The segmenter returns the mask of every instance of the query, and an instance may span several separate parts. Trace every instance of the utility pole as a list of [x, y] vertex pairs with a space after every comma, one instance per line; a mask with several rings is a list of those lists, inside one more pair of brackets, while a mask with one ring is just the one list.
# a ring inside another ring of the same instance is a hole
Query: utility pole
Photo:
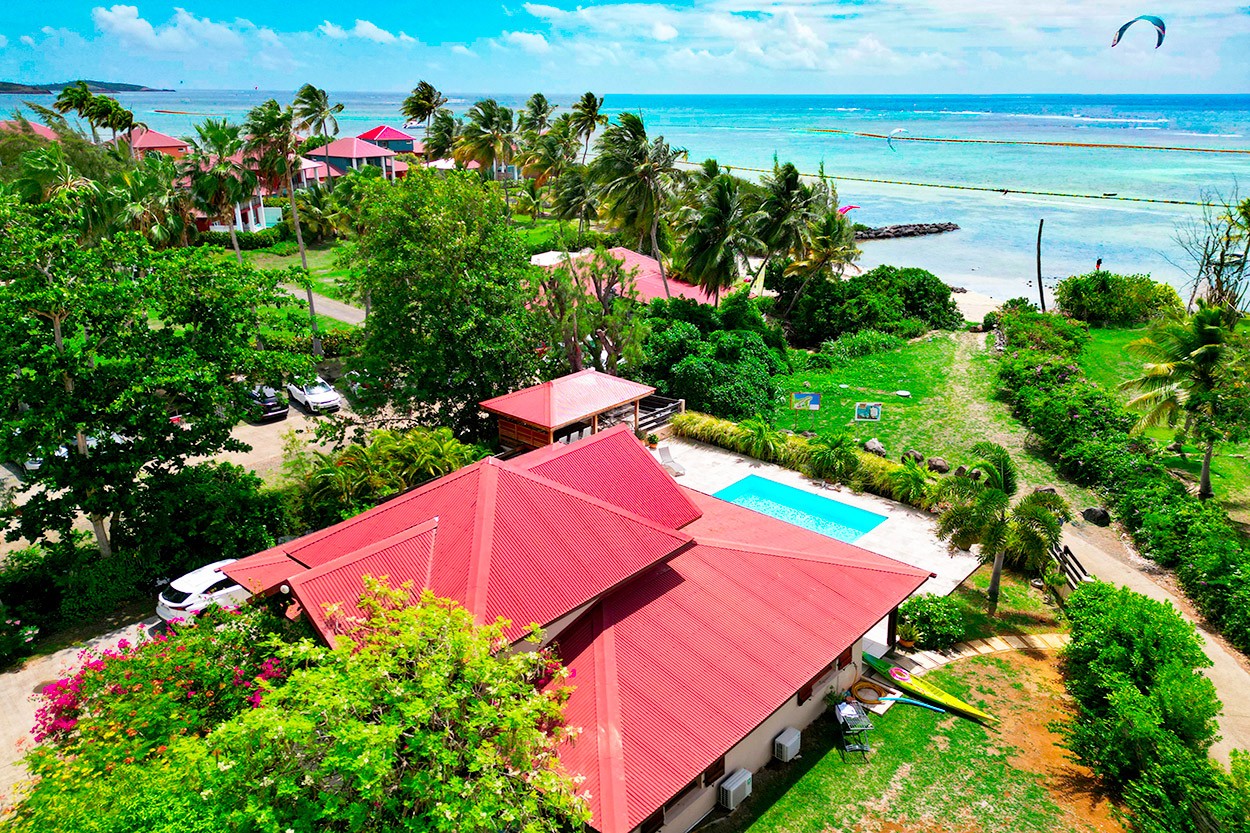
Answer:
[[1042, 280], [1042, 258], [1041, 251], [1044, 219], [1040, 219], [1039, 224], [1037, 242], [1037, 253], [1036, 257], [1037, 267], [1037, 278], [1041, 311], [1046, 313], [1046, 305]]

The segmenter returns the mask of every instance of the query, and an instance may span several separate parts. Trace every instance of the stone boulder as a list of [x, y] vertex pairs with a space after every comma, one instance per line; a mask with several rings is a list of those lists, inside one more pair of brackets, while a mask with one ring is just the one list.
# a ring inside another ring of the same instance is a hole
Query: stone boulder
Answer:
[[1057, 494], [1057, 489], [1053, 486], [1041, 486], [1034, 489], [1034, 493], [1044, 493]]
[[865, 451], [884, 458], [886, 455], [886, 451], [884, 445], [875, 437], [865, 442], [863, 446]]
[[903, 454], [901, 459], [904, 463], [911, 460], [918, 464], [923, 463], [925, 458], [921, 453], [913, 449], [910, 449]]
[[1082, 510], [1082, 517], [1087, 521], [1098, 526], [1105, 527], [1109, 525], [1111, 521], [1110, 513], [1106, 509], [1099, 507], [1090, 507]]
[[939, 474], [947, 474], [951, 469], [949, 464], [944, 458], [938, 457], [930, 457], [927, 461], [927, 466], [930, 470]]
[[1165, 447], [1165, 450], [1170, 453], [1179, 454], [1183, 453], [1183, 445], [1179, 442], [1174, 442]]
[[966, 465], [960, 465], [955, 469], [954, 474], [957, 477], [963, 477], [967, 476], [969, 470]]

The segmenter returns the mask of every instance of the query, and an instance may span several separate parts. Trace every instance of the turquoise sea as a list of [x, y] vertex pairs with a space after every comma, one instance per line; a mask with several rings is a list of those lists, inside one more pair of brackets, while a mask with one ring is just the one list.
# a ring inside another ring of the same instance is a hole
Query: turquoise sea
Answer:
[[[713, 157], [732, 167], [767, 168], [775, 157], [813, 173], [823, 164], [828, 175], [855, 178], [837, 182], [842, 203], [862, 206], [851, 215], [864, 224], [952, 221], [962, 230], [941, 236], [864, 244], [864, 265], [886, 262], [927, 267], [955, 283], [1002, 298], [1036, 292], [1028, 284], [1036, 272], [1035, 251], [1038, 220], [1044, 218], [1043, 273], [1048, 281], [1091, 269], [1099, 257], [1113, 271], [1145, 272], [1182, 287], [1191, 269], [1174, 238], [1177, 227], [1198, 217], [1196, 207], [1111, 200], [1024, 195], [1016, 191], [1041, 191], [1197, 202], [1208, 192], [1233, 193], [1239, 178], [1250, 182], [1250, 154], [988, 144], [946, 144], [864, 138], [812, 129], [889, 134], [908, 137], [1250, 149], [1250, 96], [695, 96], [606, 94], [605, 110], [641, 112], [650, 131], [687, 150], [692, 161]], [[208, 114], [238, 119], [253, 105], [270, 97], [289, 101], [290, 91], [188, 91], [117, 96], [152, 128], [177, 135], [189, 134], [194, 123]], [[400, 93], [331, 93], [347, 107], [340, 120], [341, 131], [352, 136], [382, 122], [401, 127]], [[867, 179], [982, 187], [990, 191], [969, 191], [856, 181]], [[461, 112], [484, 93], [453, 94], [451, 106]], [[20, 106], [20, 97], [0, 96], [3, 113]], [[499, 94], [500, 103], [518, 106], [525, 97]], [[550, 95], [551, 100], [567, 106], [574, 97]]]

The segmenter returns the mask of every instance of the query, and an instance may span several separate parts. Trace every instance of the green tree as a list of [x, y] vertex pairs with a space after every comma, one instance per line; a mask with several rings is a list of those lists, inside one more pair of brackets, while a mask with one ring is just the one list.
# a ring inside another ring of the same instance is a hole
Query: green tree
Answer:
[[578, 223], [578, 236], [599, 216], [599, 196], [589, 169], [585, 165], [573, 164], [564, 171], [553, 187], [554, 193], [553, 205], [556, 217], [562, 220], [576, 219]]
[[979, 458], [966, 477], [953, 476], [942, 480], [939, 498], [951, 504], [938, 519], [938, 535], [964, 550], [979, 543], [981, 559], [993, 563], [991, 579], [988, 590], [988, 612], [991, 617], [996, 616], [1003, 565], [1009, 555], [1016, 566], [1039, 571], [1049, 556], [1050, 549], [1060, 542], [1062, 520], [1070, 515], [1070, 510], [1063, 498], [1052, 492], [1033, 492], [1012, 505], [1012, 498], [1018, 490], [1017, 470], [1007, 451], [996, 443], [982, 442], [974, 445], [971, 450]]
[[357, 410], [373, 414], [388, 405], [400, 423], [450, 426], [458, 436], [485, 437], [487, 424], [476, 403], [537, 380], [538, 359], [535, 351], [541, 339], [523, 282], [530, 264], [498, 191], [471, 174], [415, 171], [399, 183], [373, 186], [362, 201], [364, 211], [355, 264], [372, 301], [361, 365], [372, 377], [389, 381], [361, 400]]
[[542, 133], [528, 132], [525, 136], [525, 147], [515, 160], [521, 165], [521, 173], [526, 177], [534, 179], [538, 185], [542, 186], [553, 180], [558, 181], [559, 177], [576, 162], [576, 140], [571, 131], [571, 117], [564, 113], [551, 128]]
[[788, 318], [813, 279], [840, 280], [848, 267], [854, 268], [854, 261], [858, 259], [860, 251], [856, 245], [853, 225], [837, 210], [836, 205], [829, 208], [808, 223], [802, 238], [802, 256], [791, 264], [786, 271], [803, 276], [803, 282], [793, 296], [784, 316]]
[[760, 251], [764, 246], [754, 232], [761, 214], [750, 212], [745, 204], [738, 179], [726, 173], [717, 175], [701, 193], [694, 207], [687, 212], [684, 221], [687, 233], [682, 245], [686, 261], [686, 274], [698, 285], [712, 294], [717, 306], [722, 292], [733, 287], [746, 267], [748, 257]]
[[[307, 273], [308, 265], [299, 212], [299, 200], [294, 197], [293, 171], [299, 164], [299, 150], [300, 140], [296, 130], [294, 111], [289, 107], [284, 108], [273, 98], [250, 110], [242, 129], [248, 134], [245, 147], [256, 163], [261, 174], [271, 180], [283, 182], [290, 197], [291, 217], [303, 269]], [[316, 313], [315, 298], [310, 281], [304, 280], [309, 309], [312, 349], [314, 356], [323, 355]]]
[[671, 147], [661, 135], [649, 141], [642, 118], [630, 113], [621, 113], [618, 124], [606, 128], [598, 142], [599, 153], [591, 169], [596, 180], [601, 184], [603, 200], [610, 215], [645, 234], [649, 231], [651, 252], [658, 262], [667, 298], [671, 297], [658, 235], [662, 212], [682, 173], [677, 164], [686, 157], [683, 149]]
[[815, 218], [811, 211], [816, 200], [812, 188], [804, 183], [796, 167], [791, 162], [780, 165], [774, 164], [773, 172], [762, 177], [763, 193], [759, 206], [759, 216], [756, 234], [766, 247], [765, 255], [761, 264], [759, 274], [763, 273], [772, 259], [778, 255], [788, 255], [799, 252], [804, 248], [808, 226]]
[[[66, 214], [32, 216], [20, 208], [0, 204], [0, 262], [5, 262], [7, 283], [0, 300], [0, 445], [5, 460], [39, 460], [41, 465], [20, 488], [20, 505], [10, 505], [3, 516], [10, 536], [36, 541], [58, 536], [67, 541], [78, 515], [87, 516], [102, 556], [112, 552], [110, 526], [132, 509], [142, 473], [148, 478], [182, 469], [191, 459], [243, 447], [229, 432], [245, 408], [247, 379], [278, 379], [284, 370], [305, 370], [307, 363], [253, 348], [258, 307], [285, 302], [274, 275], [235, 265], [199, 248], [153, 252], [139, 236], [122, 234], [89, 249], [79, 246]], [[170, 421], [173, 414], [182, 414], [181, 425]]]
[[450, 110], [440, 109], [432, 116], [432, 123], [427, 133], [425, 144], [425, 155], [428, 160], [436, 160], [452, 158], [456, 144], [464, 128], [463, 121], [455, 117]]
[[133, 167], [114, 174], [104, 188], [98, 189], [95, 207], [98, 223], [110, 234], [125, 231], [134, 231], [143, 235], [155, 249], [187, 244], [190, 230], [194, 227], [193, 196], [183, 185], [178, 165], [173, 158], [155, 152], [146, 156]]
[[431, 121], [441, 110], [449, 99], [429, 83], [422, 80], [405, 99], [401, 106], [401, 114], [410, 122], [419, 122], [425, 124], [426, 158], [444, 158], [441, 156], [431, 156], [429, 143], [431, 136]]
[[846, 482], [859, 469], [860, 461], [855, 441], [845, 429], [833, 432], [823, 433], [810, 442], [810, 465], [812, 475], [817, 478]]
[[515, 128], [512, 109], [499, 105], [496, 100], [488, 98], [475, 103], [467, 113], [468, 120], [456, 143], [454, 154], [457, 161], [463, 164], [473, 161], [479, 163], [484, 171], [489, 171], [491, 179], [498, 179], [500, 166], [506, 166], [512, 161], [518, 135]]
[[27, 200], [34, 202], [47, 202], [58, 200], [72, 201], [74, 197], [94, 192], [97, 186], [94, 181], [78, 172], [66, 155], [62, 146], [58, 141], [24, 152], [19, 161], [20, 175], [14, 184], [16, 192]]
[[524, 132], [542, 133], [551, 127], [551, 115], [557, 109], [557, 105], [551, 103], [542, 92], [531, 94], [522, 111], [518, 114], [517, 123], [518, 129]]
[[[339, 129], [336, 116], [344, 110], [345, 105], [341, 103], [331, 103], [327, 91], [308, 83], [297, 91], [293, 104], [294, 117], [296, 121], [296, 129], [303, 131], [312, 131], [315, 135], [324, 137], [328, 145], [331, 136], [337, 134]], [[334, 191], [334, 177], [327, 177], [329, 190]], [[329, 164], [328, 153], [323, 153], [327, 168]]]
[[573, 135], [584, 140], [585, 146], [583, 153], [582, 164], [586, 164], [590, 145], [590, 141], [595, 131], [600, 127], [608, 124], [609, 119], [601, 110], [604, 101], [603, 97], [595, 96], [593, 92], [587, 92], [571, 107]]
[[227, 226], [238, 264], [244, 264], [238, 241], [235, 222], [235, 209], [238, 204], [253, 195], [256, 185], [255, 173], [242, 161], [244, 143], [241, 126], [210, 118], [196, 125], [196, 136], [186, 138], [190, 149], [182, 164], [183, 173], [188, 179], [194, 204], [212, 221], [224, 222]]
[[1210, 468], [1216, 442], [1241, 436], [1248, 418], [1244, 377], [1235, 372], [1237, 353], [1232, 347], [1227, 308], [1200, 303], [1193, 315], [1175, 313], [1151, 325], [1146, 335], [1127, 345], [1128, 353], [1145, 360], [1142, 377], [1124, 382], [1121, 388], [1137, 392], [1128, 404], [1145, 412], [1139, 421], [1137, 431], [1164, 424], [1175, 426], [1183, 417], [1185, 425], [1182, 433], [1192, 433], [1205, 446], [1199, 485], [1199, 497], [1205, 501], [1213, 496]]
[[53, 109], [57, 112], [63, 114], [73, 112], [81, 118], [87, 118], [91, 129], [93, 143], [98, 141], [97, 123], [92, 117], [95, 112], [92, 108], [96, 97], [89, 89], [86, 83], [80, 80], [62, 89], [53, 104]]

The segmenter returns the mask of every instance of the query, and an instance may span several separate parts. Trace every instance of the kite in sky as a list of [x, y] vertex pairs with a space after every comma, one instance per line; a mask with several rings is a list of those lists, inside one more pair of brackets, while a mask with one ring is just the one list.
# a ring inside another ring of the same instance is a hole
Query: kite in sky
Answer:
[[1166, 29], [1164, 21], [1159, 17], [1148, 15], [1144, 15], [1133, 19], [1121, 26], [1114, 37], [1111, 45], [1113, 48], [1117, 45], [1127, 29], [1135, 23], [1139, 21], [1145, 21], [1151, 23], [1157, 31], [1157, 38], [1156, 49], [1160, 47], [1164, 41]]
[[861, 207], [857, 205], [846, 205], [848, 206], [843, 206], [838, 209], [838, 214], [846, 215], [849, 211], [854, 210]]
[[892, 140], [895, 135], [909, 132], [903, 128], [896, 128], [890, 132], [890, 133], [887, 137], [887, 143], [891, 150], [896, 150], [892, 144]]

